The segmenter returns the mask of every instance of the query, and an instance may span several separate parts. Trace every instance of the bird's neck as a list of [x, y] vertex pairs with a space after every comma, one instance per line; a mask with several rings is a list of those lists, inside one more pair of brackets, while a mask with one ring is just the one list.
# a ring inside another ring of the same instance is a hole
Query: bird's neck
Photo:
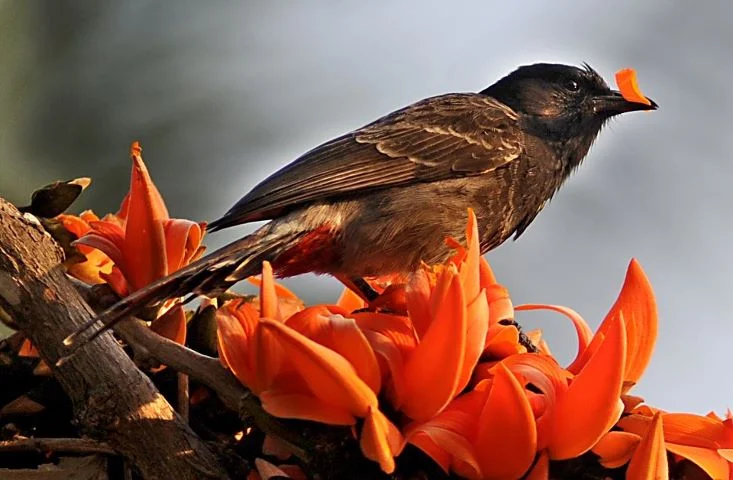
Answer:
[[556, 158], [562, 162], [564, 173], [568, 175], [581, 164], [602, 127], [602, 123], [591, 125], [576, 123], [563, 118], [552, 118], [532, 116], [525, 116], [522, 120], [522, 127], [525, 132], [538, 138], [554, 153]]

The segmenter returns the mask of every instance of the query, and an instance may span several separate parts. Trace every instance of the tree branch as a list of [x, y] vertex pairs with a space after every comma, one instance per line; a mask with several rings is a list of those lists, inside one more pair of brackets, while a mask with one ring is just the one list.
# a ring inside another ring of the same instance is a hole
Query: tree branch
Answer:
[[54, 366], [65, 350], [60, 341], [94, 315], [92, 311], [68, 280], [60, 263], [64, 259], [61, 249], [32, 217], [25, 217], [11, 204], [0, 198], [0, 308], [12, 318], [37, 348], [72, 401], [75, 415], [81, 429], [92, 437], [103, 440], [136, 467], [146, 479], [179, 480], [228, 477], [200, 438], [184, 423], [145, 375], [139, 371], [109, 333], [105, 334], [61, 367]]

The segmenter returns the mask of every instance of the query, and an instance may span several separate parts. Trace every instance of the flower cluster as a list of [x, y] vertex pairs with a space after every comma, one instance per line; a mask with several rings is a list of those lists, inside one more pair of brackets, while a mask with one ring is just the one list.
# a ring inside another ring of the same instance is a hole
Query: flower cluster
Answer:
[[[134, 142], [130, 149], [130, 156], [133, 163], [129, 191], [123, 200], [117, 213], [107, 215], [101, 219], [91, 211], [86, 211], [78, 216], [62, 214], [58, 218], [67, 230], [79, 238], [73, 243], [86, 260], [68, 266], [69, 274], [89, 284], [108, 283], [117, 294], [123, 297], [136, 290], [185, 266], [202, 255], [205, 249], [201, 244], [206, 225], [182, 219], [171, 219], [163, 199], [151, 178], [141, 156], [142, 150], [138, 142]], [[151, 326], [156, 332], [180, 343], [184, 343], [186, 334], [186, 318], [182, 308], [175, 299], [165, 305], [163, 314], [154, 319]]]
[[[644, 404], [643, 399], [629, 394], [649, 363], [657, 335], [658, 317], [652, 288], [637, 261], [631, 261], [619, 297], [594, 334], [578, 313], [559, 305], [513, 305], [506, 288], [500, 285], [480, 252], [476, 218], [469, 210], [464, 246], [452, 238], [447, 240], [456, 253], [444, 265], [426, 265], [407, 278], [390, 277], [370, 280], [381, 296], [369, 303], [348, 287], [335, 304], [305, 307], [292, 292], [275, 282], [270, 264], [264, 263], [261, 278], [251, 279], [260, 289], [257, 303], [240, 297], [226, 301], [216, 310], [220, 361], [261, 400], [263, 408], [273, 416], [353, 427], [364, 455], [378, 463], [384, 472], [394, 472], [396, 459], [408, 443], [421, 450], [446, 471], [463, 478], [548, 479], [554, 464], [584, 456], [609, 471], [634, 479], [668, 478], [669, 470], [687, 462], [708, 478], [733, 480], [733, 414], [729, 411], [725, 418], [665, 412]], [[118, 213], [100, 219], [91, 212], [59, 218], [79, 239], [75, 242], [87, 261], [69, 266], [69, 273], [88, 283], [107, 282], [121, 297], [187, 264], [200, 255], [205, 225], [171, 218], [140, 157], [140, 146], [133, 143], [131, 188]], [[547, 309], [566, 315], [576, 328], [579, 352], [568, 366], [559, 365], [539, 331], [522, 332], [514, 320], [515, 311]], [[152, 325], [158, 332], [185, 344], [186, 320], [175, 299]], [[259, 459], [257, 471], [285, 475], [282, 469]], [[264, 443], [277, 446], [277, 439], [270, 438]]]
[[[259, 307], [242, 301], [227, 301], [217, 313], [221, 361], [261, 399], [264, 408], [274, 416], [312, 420], [333, 425], [360, 425], [360, 443], [365, 456], [378, 462], [385, 472], [393, 472], [395, 458], [407, 443], [417, 446], [446, 470], [466, 478], [548, 478], [551, 461], [576, 458], [592, 450], [605, 468], [627, 468], [628, 478], [666, 478], [668, 451], [672, 460], [686, 459], [695, 463], [712, 478], [728, 479], [733, 442], [733, 419], [665, 413], [642, 404], [642, 399], [628, 395], [648, 364], [657, 336], [657, 314], [652, 288], [637, 261], [631, 261], [620, 296], [594, 335], [581, 317], [568, 308], [550, 305], [526, 305], [513, 308], [506, 289], [497, 283], [486, 261], [480, 256], [476, 220], [470, 211], [465, 248], [452, 241], [457, 253], [446, 265], [424, 267], [404, 284], [393, 284], [370, 306], [347, 290], [337, 304], [312, 306], [285, 316], [279, 308], [280, 300], [293, 295], [275, 284], [268, 264], [263, 267]], [[523, 345], [513, 312], [543, 308], [562, 312], [573, 321], [580, 345], [575, 360], [565, 368], [559, 365], [537, 331], [527, 334], [533, 345]]]

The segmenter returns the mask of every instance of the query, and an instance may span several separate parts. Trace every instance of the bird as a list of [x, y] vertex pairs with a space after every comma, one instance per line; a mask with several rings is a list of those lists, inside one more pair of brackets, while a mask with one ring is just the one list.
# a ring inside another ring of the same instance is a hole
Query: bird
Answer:
[[123, 319], [169, 298], [218, 294], [243, 279], [259, 273], [263, 261], [269, 261], [277, 277], [289, 277], [305, 273], [330, 274], [350, 282], [372, 297], [364, 278], [390, 274], [411, 274], [424, 262], [432, 265], [446, 260], [452, 252], [445, 238], [464, 239], [468, 208], [476, 214], [482, 255], [512, 237], [519, 238], [575, 169], [580, 165], [607, 120], [623, 113], [658, 109], [657, 104], [627, 100], [586, 63], [580, 66], [540, 63], [522, 66], [477, 93], [452, 93], [429, 97], [388, 114], [364, 126], [315, 147], [259, 183], [220, 218], [208, 224], [209, 233], [254, 221], [270, 221], [258, 230], [125, 297], [67, 337], [64, 343], [74, 351]]

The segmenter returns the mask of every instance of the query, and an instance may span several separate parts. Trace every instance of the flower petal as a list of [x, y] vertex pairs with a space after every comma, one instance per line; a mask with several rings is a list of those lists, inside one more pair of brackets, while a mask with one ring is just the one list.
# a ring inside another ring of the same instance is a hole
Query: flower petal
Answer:
[[652, 420], [648, 430], [642, 438], [640, 443], [630, 461], [626, 475], [628, 479], [651, 480], [662, 480], [668, 478], [668, 469], [667, 456], [662, 426], [661, 415], [657, 413]]
[[592, 449], [593, 453], [599, 456], [599, 463], [606, 468], [613, 469], [618, 468], [628, 463], [641, 440], [640, 436], [633, 433], [618, 431], [610, 431], [601, 438]]
[[481, 472], [476, 453], [472, 440], [476, 436], [477, 426], [476, 420], [486, 402], [488, 391], [484, 390], [475, 390], [458, 397], [445, 408], [441, 413], [424, 423], [414, 423], [406, 428], [405, 435], [407, 442], [412, 444], [419, 448], [436, 461], [447, 473], [451, 469], [461, 476], [467, 478], [482, 478]]
[[280, 343], [293, 366], [308, 385], [313, 395], [325, 403], [330, 404], [348, 411], [356, 416], [365, 417], [370, 406], [377, 407], [376, 395], [366, 383], [358, 377], [354, 368], [343, 356], [311, 340], [282, 323], [268, 319], [262, 318], [259, 325], [261, 329], [272, 334], [275, 339]]
[[151, 323], [151, 329], [158, 334], [175, 342], [181, 345], [185, 344], [187, 331], [187, 321], [185, 313], [181, 305], [177, 305], [166, 312]]
[[503, 364], [499, 364], [495, 371], [495, 376], [486, 402], [478, 419], [478, 431], [475, 442], [476, 450], [481, 453], [478, 459], [484, 478], [513, 480], [521, 477], [529, 469], [535, 456], [537, 445], [537, 433], [533, 413], [523, 387], [510, 371]]
[[203, 236], [203, 232], [199, 224], [188, 220], [174, 219], [163, 220], [163, 226], [165, 238], [168, 274], [172, 273], [187, 265], [198, 250]]
[[265, 434], [264, 440], [262, 446], [262, 454], [274, 457], [281, 461], [284, 461], [293, 456], [293, 452], [287, 443], [283, 442], [279, 437], [269, 434]]
[[622, 288], [616, 301], [599, 327], [595, 337], [584, 353], [567, 369], [576, 374], [594, 353], [610, 325], [618, 316], [623, 316], [625, 325], [628, 348], [624, 377], [626, 383], [624, 394], [639, 380], [651, 357], [657, 337], [658, 323], [657, 309], [654, 294], [649, 281], [638, 262], [634, 259], [630, 262]]
[[405, 364], [405, 379], [407, 383], [404, 404], [397, 407], [414, 420], [426, 420], [432, 417], [446, 406], [456, 394], [465, 355], [467, 323], [463, 291], [456, 272], [453, 268], [446, 269], [439, 279], [435, 291], [445, 292], [440, 301], [436, 300], [434, 304], [435, 313], [431, 324], [420, 344], [415, 348]]
[[694, 463], [707, 473], [713, 479], [728, 479], [730, 475], [730, 469], [728, 461], [720, 455], [717, 450], [678, 444], [666, 442], [666, 449], [671, 452], [687, 459]]
[[279, 480], [283, 478], [290, 478], [285, 472], [273, 464], [261, 458], [256, 458], [254, 462], [256, 468], [261, 480], [269, 480], [274, 479]]
[[92, 231], [79, 238], [79, 239], [73, 242], [74, 246], [83, 245], [96, 249], [102, 252], [110, 258], [112, 262], [120, 268], [124, 268], [124, 263], [121, 249], [124, 248], [124, 241], [120, 241], [118, 242], [116, 237], [111, 238], [94, 231]]
[[[282, 299], [282, 298], [294, 300], [300, 300], [295, 293], [283, 285], [279, 283], [275, 282], [274, 284], [275, 292], [277, 297]], [[247, 280], [249, 283], [261, 289], [262, 283], [262, 276], [255, 276], [253, 277], [248, 277]]]
[[[537, 449], [541, 451], [547, 448], [552, 438], [554, 426], [554, 410], [558, 401], [562, 399], [568, 388], [568, 380], [572, 375], [560, 368], [555, 359], [548, 356], [527, 353], [509, 356], [501, 362], [519, 379], [524, 379], [519, 383], [530, 384], [542, 393], [541, 397], [535, 399], [533, 410], [543, 411], [543, 415], [536, 417], [537, 431]], [[543, 405], [537, 403], [540, 398], [544, 400]]]
[[312, 395], [305, 393], [289, 392], [270, 389], [264, 391], [259, 395], [263, 409], [272, 415], [281, 418], [289, 418], [314, 421], [330, 425], [354, 425], [356, 421], [355, 417], [349, 410], [332, 404], [326, 403]]
[[595, 355], [591, 357], [580, 373], [575, 377], [564, 395], [559, 398], [554, 415], [552, 434], [549, 446], [550, 459], [566, 459], [578, 456], [590, 449], [618, 420], [623, 410], [623, 404], [620, 399], [623, 378], [626, 341], [623, 316], [619, 315], [610, 325], [606, 336]]
[[465, 231], [466, 239], [466, 243], [465, 258], [459, 268], [459, 276], [464, 292], [464, 296], [469, 304], [474, 302], [481, 292], [480, 283], [480, 260], [481, 256], [480, 252], [479, 237], [476, 217], [472, 209], [468, 208], [468, 219]]
[[155, 280], [164, 276], [168, 273], [167, 268], [166, 247], [162, 221], [169, 218], [167, 210], [160, 194], [150, 178], [148, 171], [140, 155], [141, 150], [136, 141], [131, 148], [131, 155], [133, 164], [128, 202], [127, 220], [125, 226], [125, 247], [122, 251], [124, 262], [123, 273], [134, 290], [139, 289]]
[[733, 449], [718, 449], [717, 452], [719, 455], [727, 461], [733, 463]]
[[259, 317], [254, 307], [249, 303], [238, 301], [230, 301], [216, 311], [216, 316], [219, 358], [224, 365], [231, 370], [240, 382], [249, 388], [258, 396], [265, 386], [259, 384], [253, 363], [255, 346], [255, 331]]
[[576, 331], [578, 342], [578, 351], [574, 360], [568, 368], [572, 372], [578, 373], [579, 369], [574, 367], [581, 357], [584, 355], [585, 351], [593, 336], [591, 329], [582, 317], [575, 311], [566, 307], [556, 305], [534, 304], [526, 304], [515, 307], [515, 311], [546, 310], [551, 310], [563, 314], [571, 320]]
[[336, 306], [318, 305], [304, 310], [295, 314], [286, 321], [287, 325], [314, 341], [338, 353], [351, 363], [360, 378], [366, 382], [374, 392], [378, 394], [381, 388], [381, 376], [376, 356], [364, 333], [358, 327], [354, 319], [344, 317], [345, 311]]
[[403, 440], [402, 436], [397, 428], [377, 409], [373, 407], [369, 407], [364, 423], [360, 441], [360, 445], [365, 457], [370, 459], [379, 463], [380, 467], [385, 473], [390, 474], [395, 470], [395, 463], [394, 458], [402, 448]]
[[262, 272], [260, 290], [260, 317], [276, 320], [282, 320], [279, 310], [279, 306], [277, 296], [273, 272], [270, 262], [264, 261], [262, 265]]
[[658, 313], [654, 293], [649, 281], [637, 260], [633, 259], [629, 265], [626, 278], [617, 302], [612, 308], [610, 315], [623, 315], [626, 328], [627, 346], [627, 354], [624, 379], [629, 385], [633, 385], [639, 380], [646, 368], [651, 358], [657, 338], [658, 326]]
[[494, 323], [489, 329], [488, 334], [486, 338], [484, 354], [484, 358], [502, 359], [514, 354], [522, 353], [526, 353], [526, 348], [519, 343], [519, 331], [515, 325], [506, 325], [499, 323]]
[[665, 441], [672, 443], [702, 448], [715, 449], [721, 447], [721, 442], [726, 436], [726, 430], [723, 422], [704, 416], [687, 413], [664, 413], [662, 418], [664, 423]]
[[430, 311], [430, 301], [431, 289], [428, 274], [424, 269], [419, 269], [412, 277], [406, 286], [406, 298], [408, 314], [418, 338], [422, 338], [430, 326], [432, 319]]
[[336, 304], [343, 309], [348, 312], [352, 312], [366, 307], [366, 303], [360, 296], [355, 293], [349, 288], [345, 287]]
[[531, 470], [524, 480], [549, 480], [549, 457], [546, 451], [543, 450], [540, 454]]

